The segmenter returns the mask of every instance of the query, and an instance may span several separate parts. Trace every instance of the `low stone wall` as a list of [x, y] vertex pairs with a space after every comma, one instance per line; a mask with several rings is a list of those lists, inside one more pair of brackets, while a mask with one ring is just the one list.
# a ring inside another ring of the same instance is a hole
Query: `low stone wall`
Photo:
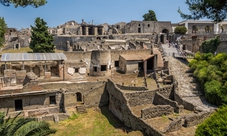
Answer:
[[164, 130], [164, 133], [175, 131], [181, 128], [183, 124], [182, 119], [180, 118], [178, 119], [177, 119], [171, 122], [168, 127]]
[[117, 84], [117, 87], [121, 89], [121, 90], [125, 90], [136, 91], [142, 91], [149, 90], [145, 87], [141, 87], [131, 86], [124, 86]]
[[182, 117], [175, 120], [170, 123], [168, 127], [164, 130], [164, 133], [169, 132], [175, 131], [179, 129], [184, 126], [185, 127], [189, 127], [194, 126], [199, 124], [211, 114], [213, 112], [202, 112], [198, 114], [193, 114]]
[[153, 101], [156, 91], [141, 91], [141, 92], [125, 93], [126, 98], [128, 101], [129, 105], [133, 107], [134, 106], [136, 106], [148, 104], [152, 104], [153, 102]]
[[44, 108], [32, 110], [25, 110], [24, 113], [26, 117], [29, 117], [41, 115], [51, 114], [52, 112], [52, 114], [55, 113], [59, 113], [59, 107], [57, 106], [54, 107]]
[[144, 119], [148, 119], [164, 115], [173, 114], [174, 112], [173, 106], [172, 108], [170, 105], [157, 105], [159, 106], [155, 106], [144, 109], [141, 110], [141, 118]]
[[201, 112], [201, 113], [193, 115], [190, 115], [186, 116], [184, 124], [185, 128], [186, 127], [194, 126], [199, 124], [211, 114], [213, 112]]
[[178, 93], [179, 89], [178, 91], [178, 83], [174, 76], [173, 77], [173, 86], [174, 92], [173, 90], [174, 94], [174, 99], [179, 105], [183, 105], [185, 109], [192, 111], [195, 111], [195, 106], [191, 103], [183, 100]]
[[173, 88], [173, 86], [171, 85], [168, 86], [163, 88], [158, 88], [157, 91], [164, 96], [164, 97], [169, 98], [172, 90]]
[[37, 117], [37, 120], [40, 121], [51, 121], [58, 122], [66, 119], [70, 117], [67, 113], [60, 113], [56, 114], [50, 114]]
[[118, 118], [128, 127], [132, 128], [133, 130], [137, 130], [142, 131], [145, 135], [154, 136], [162, 136], [162, 133], [157, 130], [148, 124], [144, 122], [141, 118], [139, 118], [135, 115], [133, 113], [130, 109], [129, 107], [129, 103], [126, 101], [126, 97], [118, 87], [110, 80], [108, 80], [106, 89], [108, 90], [109, 96], [109, 108], [112, 113]]
[[183, 109], [184, 107], [183, 106], [179, 106], [177, 102], [171, 100], [166, 98], [163, 96], [158, 92], [155, 94], [154, 101], [153, 103], [157, 105], [171, 105], [169, 106], [173, 107], [175, 112], [180, 113]]
[[179, 96], [178, 91], [179, 90], [175, 89], [174, 94], [174, 99], [179, 105], [183, 105], [185, 109], [192, 111], [195, 111], [195, 106], [192, 104], [186, 101], [185, 101]]

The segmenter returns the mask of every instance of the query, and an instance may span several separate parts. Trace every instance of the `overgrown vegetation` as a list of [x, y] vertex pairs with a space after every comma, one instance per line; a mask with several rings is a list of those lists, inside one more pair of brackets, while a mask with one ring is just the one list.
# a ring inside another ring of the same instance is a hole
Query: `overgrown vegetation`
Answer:
[[189, 64], [189, 65], [194, 72], [194, 74], [197, 78], [201, 84], [202, 88], [204, 89], [205, 95], [208, 101], [214, 104], [218, 105], [227, 104], [227, 54], [225, 53], [220, 53], [216, 55], [214, 55], [211, 53], [203, 53], [205, 54], [200, 53], [196, 53], [194, 58]]
[[223, 107], [222, 107], [218, 109], [218, 111], [213, 114], [202, 123], [199, 125], [196, 131], [196, 136], [226, 136], [227, 134], [227, 106]]
[[0, 112], [0, 136], [46, 136], [55, 133], [56, 131], [55, 129], [51, 129], [48, 123], [43, 121], [39, 122], [37, 121], [33, 118], [25, 118], [19, 117], [18, 118], [19, 114], [13, 118], [9, 118], [11, 117], [5, 119], [5, 113]]
[[31, 26], [32, 30], [32, 34], [31, 38], [30, 47], [33, 51], [33, 52], [42, 53], [50, 53], [54, 52], [54, 48], [53, 39], [52, 35], [48, 32], [48, 26], [46, 26], [47, 23], [42, 19], [38, 17], [35, 20], [35, 26]]
[[187, 32], [187, 28], [184, 26], [178, 26], [174, 29], [174, 33], [179, 34], [185, 34]]
[[203, 53], [211, 53], [209, 52], [214, 53], [216, 51], [218, 46], [219, 46], [220, 42], [220, 41], [219, 37], [214, 37], [216, 38], [213, 38], [209, 40], [204, 41], [202, 44], [202, 49]]

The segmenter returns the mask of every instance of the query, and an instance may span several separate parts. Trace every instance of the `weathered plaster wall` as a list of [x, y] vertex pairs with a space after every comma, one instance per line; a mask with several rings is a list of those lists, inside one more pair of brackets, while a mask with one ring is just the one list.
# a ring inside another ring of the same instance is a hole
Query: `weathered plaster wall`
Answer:
[[172, 28], [171, 23], [170, 21], [165, 21], [167, 22], [163, 21], [164, 22], [158, 21], [132, 21], [129, 23], [127, 23], [125, 29], [125, 33], [138, 33], [138, 29], [140, 29], [140, 32], [143, 33], [152, 33], [154, 32], [158, 33], [162, 33], [163, 30], [166, 29], [171, 33], [172, 32]]
[[55, 96], [56, 98], [56, 105], [61, 105], [61, 101], [62, 97], [61, 93], [53, 92], [52, 93], [36, 94], [30, 95], [32, 94], [25, 94], [20, 96], [14, 95], [10, 97], [11, 96], [6, 96], [5, 98], [1, 98], [0, 101], [1, 105], [0, 103], [0, 111], [5, 112], [14, 112], [15, 110], [15, 100], [22, 100], [23, 111], [24, 110], [26, 110], [35, 109], [49, 107], [50, 105], [50, 101], [49, 96]]

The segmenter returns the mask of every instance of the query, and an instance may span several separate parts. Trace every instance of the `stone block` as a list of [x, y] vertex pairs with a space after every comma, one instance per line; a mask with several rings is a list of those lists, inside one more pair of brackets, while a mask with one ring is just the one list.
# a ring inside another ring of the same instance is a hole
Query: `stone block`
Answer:
[[51, 72], [45, 72], [45, 77], [43, 78], [47, 79], [51, 79]]

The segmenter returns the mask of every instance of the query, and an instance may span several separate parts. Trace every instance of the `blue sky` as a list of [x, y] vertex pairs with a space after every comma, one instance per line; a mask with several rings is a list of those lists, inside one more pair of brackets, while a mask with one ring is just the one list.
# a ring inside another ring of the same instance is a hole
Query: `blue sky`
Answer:
[[143, 20], [142, 16], [150, 10], [155, 11], [158, 21], [170, 21], [173, 23], [179, 22], [183, 20], [177, 12], [179, 6], [184, 13], [189, 13], [187, 5], [185, 4], [185, 0], [47, 0], [48, 2], [47, 4], [38, 8], [34, 8], [30, 6], [23, 8], [20, 7], [16, 8], [14, 6], [6, 7], [0, 4], [0, 17], [4, 17], [8, 27], [11, 27], [19, 29], [24, 28], [28, 28], [32, 25], [34, 25], [34, 21], [36, 17], [40, 17], [44, 19], [49, 27], [55, 27], [59, 25], [63, 24], [68, 21], [74, 20], [80, 24], [83, 18], [86, 23], [90, 22], [94, 19], [94, 24], [101, 24], [103, 23], [114, 24], [118, 22], [129, 22], [132, 20]]

